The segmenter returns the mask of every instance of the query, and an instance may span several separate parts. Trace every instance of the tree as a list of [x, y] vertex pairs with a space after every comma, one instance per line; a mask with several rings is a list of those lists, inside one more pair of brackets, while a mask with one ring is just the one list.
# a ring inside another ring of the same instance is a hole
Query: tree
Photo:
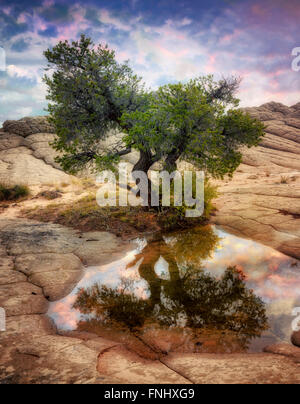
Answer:
[[75, 173], [91, 163], [95, 164], [98, 169], [110, 167], [117, 162], [120, 156], [131, 152], [131, 144], [126, 149], [117, 147], [104, 154], [100, 151], [99, 142], [106, 139], [112, 129], [117, 128], [126, 132], [129, 128], [121, 123], [122, 113], [146, 108], [148, 97], [138, 77], [134, 75], [127, 63], [121, 64], [117, 63], [114, 52], [107, 47], [100, 45], [96, 48], [90, 38], [82, 35], [79, 41], [69, 43], [68, 41], [60, 42], [52, 49], [48, 49], [45, 53], [48, 63], [47, 71], [51, 71], [51, 75], [45, 75], [44, 80], [48, 88], [48, 98], [51, 102], [48, 106], [51, 121], [56, 128], [57, 138], [53, 144], [54, 148], [64, 154], [57, 160], [67, 172]]
[[[134, 149], [140, 151], [140, 158], [133, 170], [147, 172], [156, 161], [163, 160], [168, 171], [175, 170], [178, 159], [185, 159], [214, 177], [222, 178], [227, 174], [232, 175], [241, 162], [240, 146], [252, 147], [258, 145], [263, 135], [263, 124], [237, 109], [239, 103], [235, 96], [240, 80], [235, 77], [214, 82], [213, 76], [196, 78], [185, 83], [169, 84], [161, 87], [155, 91], [146, 90], [140, 79], [133, 72], [127, 63], [120, 64], [116, 61], [115, 53], [106, 46], [95, 47], [91, 39], [82, 35], [80, 40], [75, 42], [60, 42], [52, 49], [45, 52], [48, 63], [48, 69], [53, 69], [53, 75], [45, 76], [48, 92], [50, 118], [56, 129], [58, 137], [53, 146], [63, 154], [58, 160], [66, 171], [74, 173], [90, 163], [97, 169], [111, 168], [119, 161], [120, 157], [129, 153]], [[104, 152], [99, 145], [100, 141], [107, 138], [111, 129], [117, 129], [125, 134], [122, 144], [117, 144]]]

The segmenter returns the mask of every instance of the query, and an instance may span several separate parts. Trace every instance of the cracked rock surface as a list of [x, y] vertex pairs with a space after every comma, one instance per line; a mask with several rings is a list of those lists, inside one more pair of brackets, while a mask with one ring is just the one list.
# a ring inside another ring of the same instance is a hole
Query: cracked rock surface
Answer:
[[[82, 276], [85, 265], [103, 265], [118, 259], [127, 251], [128, 245], [106, 232], [83, 233], [58, 225], [14, 218], [10, 219], [0, 219], [0, 306], [6, 309], [6, 332], [0, 332], [0, 384], [21, 383], [33, 384], [68, 383], [76, 384], [89, 383], [184, 383], [263, 383], [300, 383], [300, 349], [286, 344], [280, 344], [266, 348], [266, 352], [259, 354], [234, 354], [228, 355], [185, 353], [171, 353], [159, 356], [151, 351], [146, 359], [134, 352], [124, 343], [109, 338], [107, 334], [99, 335], [82, 332], [60, 333], [47, 315], [49, 301], [55, 301], [69, 294]], [[273, 102], [260, 107], [247, 109], [250, 113], [265, 122], [268, 127], [266, 136], [259, 148], [244, 151], [243, 164], [235, 175], [233, 180], [220, 184], [221, 194], [217, 202], [219, 210], [214, 218], [215, 222], [235, 234], [262, 242], [299, 259], [300, 251], [300, 103], [291, 108]], [[71, 177], [61, 171], [54, 160], [55, 155], [49, 144], [54, 138], [53, 130], [43, 117], [6, 121], [0, 135], [0, 182], [8, 180], [12, 183], [36, 185], [54, 183], [69, 182]]]
[[[88, 243], [90, 235], [85, 235], [58, 225], [46, 224], [24, 220], [8, 220], [0, 219], [0, 306], [6, 310], [6, 331], [0, 333], [0, 384], [17, 383], [106, 383], [118, 381], [114, 378], [99, 374], [97, 370], [98, 358], [101, 351], [117, 345], [114, 341], [108, 341], [96, 335], [89, 341], [83, 339], [60, 336], [54, 324], [46, 315], [50, 301], [65, 297], [76, 285], [82, 276], [85, 266], [76, 254], [76, 250]], [[129, 246], [107, 232], [94, 233], [93, 250], [89, 247], [95, 258], [99, 252], [99, 260], [94, 259], [94, 264], [100, 264], [105, 255], [107, 260], [117, 258], [123, 254]], [[111, 248], [103, 251], [103, 246], [110, 242]]]
[[81, 254], [86, 244], [93, 265], [106, 263], [124, 255], [129, 246], [107, 232], [79, 233], [61, 226], [19, 219], [8, 220], [0, 219], [0, 306], [5, 308], [7, 316], [6, 331], [0, 333], [0, 384], [51, 384], [145, 383], [189, 384], [195, 383], [300, 383], [300, 349], [291, 347], [287, 344], [270, 347], [268, 353], [259, 354], [219, 355], [172, 353], [161, 355], [149, 355], [150, 359], [146, 359], [134, 352], [124, 343], [109, 339], [104, 332], [102, 336], [80, 331], [60, 333], [47, 315], [49, 301], [66, 296], [79, 280], [84, 270], [82, 260], [89, 262], [89, 256]]
[[269, 103], [257, 108], [245, 108], [248, 113], [264, 122], [266, 126], [266, 136], [259, 147], [243, 151], [243, 163], [234, 175], [233, 179], [218, 183], [220, 195], [217, 201], [218, 211], [213, 219], [214, 223], [221, 226], [226, 230], [238, 236], [249, 238], [274, 248], [287, 255], [300, 259], [300, 103], [290, 108], [278, 103]]

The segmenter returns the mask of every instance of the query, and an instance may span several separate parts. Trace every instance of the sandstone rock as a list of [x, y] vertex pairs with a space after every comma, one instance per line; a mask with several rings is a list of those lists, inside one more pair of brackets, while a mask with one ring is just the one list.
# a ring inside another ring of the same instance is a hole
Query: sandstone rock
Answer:
[[227, 355], [205, 354], [186, 354], [182, 353], [178, 354], [173, 353], [162, 360], [170, 368], [197, 384], [300, 384], [300, 365], [289, 358], [268, 354], [233, 354]]
[[4, 132], [7, 132], [25, 137], [37, 133], [55, 133], [53, 126], [49, 123], [47, 117], [41, 116], [37, 117], [26, 117], [16, 121], [10, 120], [4, 122], [3, 127]]
[[[6, 272], [5, 275], [9, 282], [0, 281], [0, 291], [0, 297], [20, 296], [30, 294], [42, 294], [42, 289], [46, 297], [51, 301], [58, 300], [70, 293], [82, 276], [82, 264], [79, 258], [70, 252], [76, 249], [84, 241], [78, 237], [76, 232], [59, 225], [48, 224], [19, 220], [7, 223], [4, 230], [0, 231], [0, 238], [10, 253], [16, 255], [15, 266], [17, 271], [11, 271], [12, 274]], [[29, 277], [29, 282], [24, 283], [20, 282], [15, 285], [8, 285], [5, 283], [12, 283], [12, 279], [21, 279], [21, 272]]]
[[[8, 179], [10, 184], [16, 184], [35, 185], [68, 182], [70, 182], [71, 177], [62, 171], [58, 163], [55, 162], [55, 157], [59, 154], [48, 144], [53, 141], [55, 136], [51, 127], [47, 122], [46, 117], [37, 117], [35, 118], [25, 118], [19, 121], [8, 121], [4, 123], [5, 132], [0, 133], [0, 182], [7, 182]], [[51, 133], [44, 133], [48, 131]]]
[[42, 295], [42, 289], [28, 282], [21, 282], [14, 284], [10, 284], [0, 285], [0, 299], [6, 299], [10, 297], [22, 296], [31, 295], [35, 296], [38, 295]]
[[96, 339], [99, 337], [97, 336], [99, 335], [88, 332], [82, 331], [71, 331], [59, 330], [59, 335], [64, 336], [70, 338], [81, 339], [79, 340], [87, 341], [91, 340]]
[[296, 332], [295, 332], [292, 334], [291, 341], [295, 346], [300, 348], [300, 331]]
[[6, 325], [6, 331], [1, 334], [1, 338], [5, 339], [6, 338], [10, 339], [17, 336], [19, 339], [23, 335], [31, 336], [31, 338], [40, 336], [51, 335], [55, 335], [56, 331], [56, 328], [53, 323], [48, 317], [41, 315], [21, 315], [7, 318]]
[[288, 114], [291, 112], [289, 107], [286, 106], [281, 103], [273, 102], [269, 102], [264, 104], [259, 108], [264, 109], [265, 109], [269, 111], [282, 113], [283, 114]]
[[5, 228], [0, 234], [0, 238], [3, 244], [5, 243], [8, 253], [14, 255], [22, 255], [46, 253], [71, 253], [82, 243], [81, 239], [77, 237], [77, 232], [59, 225], [48, 223], [42, 223], [26, 220], [15, 220], [8, 223]]
[[188, 384], [191, 382], [181, 375], [173, 371], [158, 361], [143, 360], [138, 356], [122, 347], [115, 347], [105, 352], [99, 357], [98, 370], [101, 375], [110, 376], [114, 376], [121, 381], [119, 383], [144, 384]]
[[0, 275], [2, 272], [2, 270], [9, 270], [13, 269], [14, 265], [14, 263], [12, 257], [4, 256], [6, 257], [0, 257]]
[[[246, 108], [245, 111], [249, 112], [252, 116], [262, 120], [267, 127], [266, 134], [259, 147], [248, 149], [242, 149], [243, 155], [243, 163], [240, 169], [234, 175], [232, 181], [218, 182], [220, 196], [217, 201], [217, 211], [212, 219], [214, 223], [218, 224], [237, 235], [243, 237], [247, 237], [277, 249], [283, 253], [300, 259], [300, 182], [298, 178], [300, 173], [300, 125], [299, 104], [290, 108], [278, 103], [268, 103], [256, 108]], [[250, 178], [257, 179], [251, 182]]]
[[5, 133], [1, 134], [0, 135], [0, 151], [3, 151], [16, 148], [25, 145], [25, 142], [23, 137], [17, 135]]
[[63, 183], [61, 182], [70, 183], [70, 176], [60, 170], [58, 170], [47, 164], [44, 161], [33, 156], [31, 150], [27, 148], [11, 149], [15, 151], [15, 153], [10, 153], [0, 156], [0, 182], [5, 182], [9, 179], [10, 184], [23, 185], [31, 185], [52, 184]]
[[[106, 383], [117, 383], [121, 382], [113, 375], [100, 375], [97, 371], [98, 357], [101, 352], [119, 345], [119, 343], [90, 334], [78, 332], [71, 336], [66, 337], [57, 335], [57, 330], [51, 319], [43, 314], [47, 312], [49, 304], [45, 296], [53, 300], [59, 299], [69, 293], [81, 277], [83, 267], [80, 259], [70, 252], [77, 249], [83, 243], [96, 242], [103, 246], [105, 241], [114, 244], [116, 238], [104, 232], [89, 233], [80, 235], [76, 232], [61, 226], [18, 219], [1, 219], [0, 224], [0, 306], [6, 310], [6, 332], [1, 332], [0, 347], [0, 384], [44, 384], [57, 383], [61, 384]], [[102, 255], [108, 259], [113, 259], [107, 245]], [[117, 245], [120, 253], [121, 243], [116, 242], [111, 251], [115, 251]]]
[[272, 345], [265, 348], [264, 351], [270, 353], [281, 355], [292, 358], [296, 360], [296, 362], [300, 363], [300, 349], [296, 347], [286, 343], [280, 343], [278, 344]]
[[3, 307], [5, 309], [7, 317], [24, 315], [39, 314], [44, 314], [47, 312], [49, 303], [43, 296], [39, 295], [35, 296], [36, 295], [25, 295], [23, 296], [18, 296], [6, 298], [0, 297], [0, 307]]
[[1, 373], [0, 380], [3, 383], [10, 383], [15, 382], [19, 384], [76, 384], [95, 383], [100, 379], [96, 369], [98, 353], [87, 347], [79, 340], [71, 339], [58, 336], [45, 335], [45, 336], [40, 335], [30, 340], [27, 338], [22, 342], [18, 344], [12, 356], [11, 354], [12, 362], [7, 361], [5, 367]]
[[43, 288], [44, 295], [46, 296], [49, 301], [56, 301], [61, 299], [66, 296], [71, 292], [82, 277], [82, 271], [53, 271], [51, 272], [44, 272], [32, 274], [29, 278], [29, 282], [30, 282]]
[[38, 254], [30, 254], [22, 255], [17, 257], [15, 263], [15, 268], [28, 276], [40, 273], [53, 271], [57, 272], [58, 271], [66, 272], [71, 271], [81, 271], [83, 266], [79, 258], [71, 253], [67, 254], [47, 253], [40, 253]]
[[38, 133], [29, 136], [26, 138], [26, 142], [33, 151], [33, 156], [44, 161], [45, 163], [51, 165], [52, 167], [62, 170], [59, 164], [55, 162], [55, 158], [60, 154], [52, 148], [50, 144], [54, 141], [56, 135], [47, 133]]
[[0, 268], [0, 285], [11, 284], [17, 283], [20, 282], [26, 282], [27, 279], [25, 275], [19, 272], [11, 270], [1, 270]]
[[56, 335], [48, 335], [42, 336], [37, 338], [33, 340], [29, 340], [24, 343], [21, 343], [18, 347], [18, 352], [25, 354], [29, 354], [39, 356], [39, 357], [46, 356], [51, 352], [56, 352], [82, 343], [81, 339], [69, 338], [65, 337]]
[[[110, 233], [106, 232], [92, 232], [84, 234], [83, 242], [78, 249], [73, 252], [81, 259], [84, 264], [90, 266], [108, 263], [118, 259], [124, 254], [125, 248], [124, 243], [120, 240], [114, 235]], [[123, 248], [120, 250], [121, 245]]]
[[99, 338], [91, 339], [85, 342], [85, 345], [89, 348], [94, 350], [99, 353], [100, 353], [118, 345], [121, 345], [113, 341], [110, 341], [104, 338], [98, 337]]

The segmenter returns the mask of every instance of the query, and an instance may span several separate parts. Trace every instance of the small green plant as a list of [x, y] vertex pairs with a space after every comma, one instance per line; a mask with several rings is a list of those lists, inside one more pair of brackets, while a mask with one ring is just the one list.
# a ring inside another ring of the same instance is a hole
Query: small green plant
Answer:
[[28, 187], [26, 186], [21, 185], [9, 186], [2, 184], [0, 184], [0, 201], [14, 201], [18, 200], [23, 199], [29, 196], [30, 192]]

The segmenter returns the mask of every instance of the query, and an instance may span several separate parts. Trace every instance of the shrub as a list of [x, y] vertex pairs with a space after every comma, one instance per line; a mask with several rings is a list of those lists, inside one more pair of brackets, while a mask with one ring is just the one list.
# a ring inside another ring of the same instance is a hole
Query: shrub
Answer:
[[[217, 187], [211, 184], [206, 178], [204, 186], [204, 212], [202, 216], [198, 218], [186, 218], [186, 210], [191, 208], [184, 205], [179, 207], [173, 206], [167, 207], [163, 207], [159, 216], [159, 223], [163, 231], [171, 231], [178, 228], [183, 227], [190, 227], [191, 225], [203, 222], [209, 218], [211, 214], [214, 209], [213, 200], [218, 197]], [[193, 198], [196, 195], [195, 182], [193, 185]]]
[[0, 185], [0, 201], [13, 201], [25, 198], [30, 194], [29, 188], [27, 186], [19, 185], [12, 186], [8, 186], [1, 184]]

